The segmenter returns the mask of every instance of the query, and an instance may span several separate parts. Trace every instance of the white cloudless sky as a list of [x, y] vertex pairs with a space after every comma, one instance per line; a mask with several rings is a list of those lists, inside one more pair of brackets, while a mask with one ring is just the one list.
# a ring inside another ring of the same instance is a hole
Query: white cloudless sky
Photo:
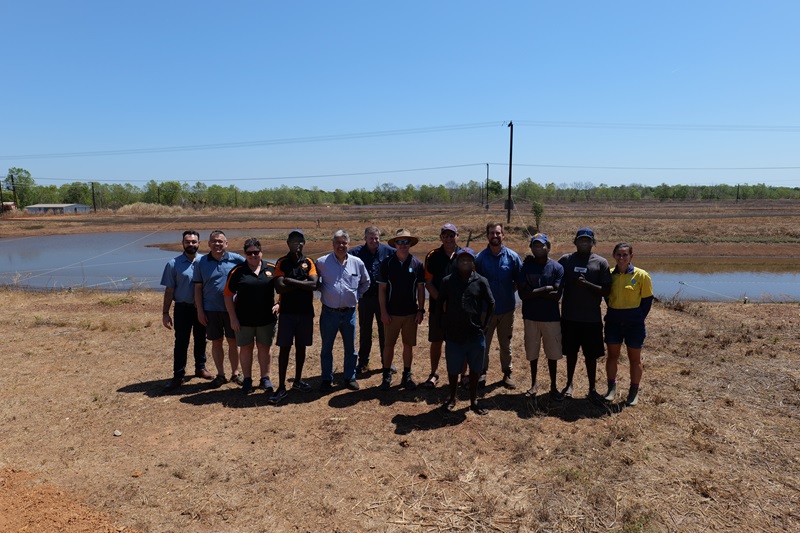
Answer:
[[399, 186], [484, 180], [488, 162], [492, 179], [508, 182], [509, 130], [505, 122], [514, 121], [514, 181], [530, 178], [541, 183], [669, 184], [760, 183], [800, 187], [800, 31], [800, 3], [793, 1], [554, 1], [254, 2], [158, 1], [121, 2], [32, 0], [0, 4], [3, 23], [0, 96], [0, 168], [25, 167], [40, 184], [95, 180], [142, 184], [149, 179], [231, 184], [247, 189], [287, 186], [353, 189], [389, 182]]

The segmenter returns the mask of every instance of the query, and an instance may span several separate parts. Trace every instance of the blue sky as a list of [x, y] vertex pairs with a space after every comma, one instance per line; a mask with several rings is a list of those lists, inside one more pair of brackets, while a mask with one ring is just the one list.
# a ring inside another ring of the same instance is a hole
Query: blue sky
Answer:
[[[671, 184], [757, 183], [800, 187], [800, 168], [773, 170], [764, 167], [800, 167], [800, 31], [800, 3], [795, 1], [549, 2], [365, 2], [93, 2], [32, 1], [0, 4], [4, 30], [0, 98], [0, 168], [24, 167], [42, 184], [92, 180], [142, 183], [148, 179], [231, 184], [247, 189], [288, 186], [352, 189], [390, 182], [399, 186], [484, 180], [489, 162], [491, 178], [507, 183], [509, 133], [504, 121], [514, 120], [514, 181], [529, 177], [542, 183]], [[452, 167], [383, 174], [379, 171]]]

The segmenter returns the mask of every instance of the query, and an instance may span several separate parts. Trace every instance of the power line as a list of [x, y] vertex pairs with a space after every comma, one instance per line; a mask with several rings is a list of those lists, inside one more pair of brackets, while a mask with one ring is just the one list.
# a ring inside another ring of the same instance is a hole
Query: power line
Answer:
[[706, 131], [751, 132], [784, 132], [789, 133], [800, 132], [800, 126], [742, 125], [726, 124], [695, 124], [625, 123], [581, 122], [557, 121], [542, 121], [520, 120], [514, 122], [519, 125], [553, 128], [605, 129], [663, 130]]
[[[799, 170], [800, 166], [751, 167], [642, 167], [620, 166], [601, 166], [579, 165], [536, 164], [514, 163], [514, 166], [546, 168], [588, 169], [629, 170], [673, 170], [677, 171], [690, 170], [694, 171], [701, 170], [721, 170], [725, 171], [742, 170]], [[509, 163], [488, 163], [492, 165], [503, 166], [507, 166]]]

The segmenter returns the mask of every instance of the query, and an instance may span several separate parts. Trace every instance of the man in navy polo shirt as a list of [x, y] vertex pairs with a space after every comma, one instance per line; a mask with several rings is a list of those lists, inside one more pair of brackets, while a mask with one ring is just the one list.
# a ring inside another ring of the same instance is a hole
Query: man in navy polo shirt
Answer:
[[210, 252], [199, 259], [194, 270], [193, 279], [198, 321], [206, 327], [207, 338], [212, 344], [212, 354], [217, 371], [217, 375], [211, 383], [211, 387], [219, 387], [227, 382], [224, 369], [223, 336], [227, 342], [232, 375], [231, 380], [238, 385], [243, 385], [243, 377], [239, 369], [239, 359], [235, 336], [224, 301], [224, 289], [228, 274], [236, 266], [245, 262], [244, 258], [238, 254], [227, 252], [228, 242], [223, 231], [216, 230], [211, 232], [208, 243]]
[[365, 266], [369, 275], [370, 283], [369, 289], [361, 297], [358, 302], [358, 319], [359, 341], [357, 373], [367, 372], [369, 368], [373, 331], [373, 322], [377, 323], [379, 346], [379, 357], [382, 357], [385, 346], [385, 339], [384, 326], [381, 318], [378, 297], [378, 278], [381, 263], [395, 253], [395, 249], [380, 242], [381, 231], [377, 226], [369, 226], [364, 230], [365, 243], [350, 249], [348, 253], [361, 259]]
[[516, 306], [516, 285], [522, 265], [521, 259], [518, 254], [504, 245], [504, 225], [499, 222], [489, 222], [486, 227], [488, 246], [478, 254], [476, 261], [476, 271], [488, 280], [496, 303], [495, 312], [487, 327], [483, 374], [478, 384], [485, 384], [489, 363], [489, 356], [492, 339], [496, 331], [500, 348], [500, 360], [503, 373], [502, 383], [507, 388], [512, 389], [517, 388], [511, 376], [513, 368], [511, 345], [513, 330], [514, 313]]
[[393, 238], [389, 240], [389, 244], [398, 250], [382, 264], [379, 279], [379, 301], [381, 309], [381, 318], [386, 328], [386, 345], [383, 357], [383, 378], [379, 389], [388, 390], [391, 386], [391, 369], [394, 353], [394, 348], [398, 338], [402, 334], [404, 370], [400, 386], [408, 390], [416, 389], [416, 385], [411, 376], [411, 369], [413, 358], [413, 348], [416, 344], [417, 327], [423, 321], [425, 296], [424, 281], [424, 267], [421, 261], [409, 253], [410, 248], [418, 243], [418, 238], [414, 237], [405, 229], [399, 229]]
[[214, 378], [206, 369], [206, 327], [198, 321], [194, 300], [194, 287], [192, 281], [199, 241], [199, 232], [187, 229], [182, 235], [183, 253], [169, 261], [164, 269], [160, 285], [165, 287], [163, 303], [162, 324], [169, 329], [173, 329], [173, 320], [170, 316], [170, 307], [175, 301], [174, 316], [174, 329], [175, 339], [173, 355], [174, 360], [172, 381], [165, 387], [164, 392], [172, 392], [182, 385], [184, 381], [189, 342], [193, 332], [194, 344], [195, 376], [205, 379]]

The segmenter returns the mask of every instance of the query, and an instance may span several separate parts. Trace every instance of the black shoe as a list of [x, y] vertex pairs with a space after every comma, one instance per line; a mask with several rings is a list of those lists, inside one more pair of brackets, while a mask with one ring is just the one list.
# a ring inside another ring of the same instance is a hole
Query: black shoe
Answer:
[[370, 371], [369, 362], [370, 361], [365, 361], [362, 363], [358, 364], [356, 368], [356, 372], [357, 376], [363, 376]]
[[355, 391], [360, 389], [360, 385], [356, 379], [351, 379], [353, 380], [349, 380], [345, 381], [345, 386], [347, 389]]
[[306, 382], [302, 380], [295, 380], [291, 389], [299, 392], [306, 393], [310, 392], [314, 389]]
[[319, 388], [320, 391], [325, 392], [329, 392], [333, 390], [333, 385], [332, 381], [328, 380], [323, 380]]
[[564, 400], [564, 396], [561, 392], [556, 389], [551, 389], [550, 393], [549, 391], [549, 396], [550, 400], [557, 402], [560, 402]]
[[170, 380], [167, 386], [164, 386], [163, 393], [169, 393], [174, 392], [182, 386], [183, 382], [183, 377], [175, 377]]
[[626, 405], [631, 407], [637, 405], [638, 401], [638, 392], [639, 392], [638, 388], [636, 389], [632, 389], [630, 390], [626, 400]]
[[264, 377], [260, 379], [259, 388], [265, 391], [265, 393], [270, 394], [270, 395], [274, 392], [274, 388], [269, 377]]
[[391, 387], [392, 382], [391, 371], [384, 371], [384, 372], [381, 384], [378, 388], [382, 391], [388, 391]]
[[408, 390], [415, 390], [417, 386], [413, 380], [410, 372], [404, 372], [402, 378], [401, 384], [401, 388]]
[[487, 376], [486, 378], [486, 373], [484, 373], [479, 376], [478, 381], [478, 388], [485, 388], [486, 384]]
[[396, 374], [398, 371], [396, 366], [395, 365], [391, 365], [390, 369], [392, 374]]
[[284, 388], [280, 388], [272, 394], [268, 400], [268, 404], [269, 403], [273, 405], [277, 405], [288, 397], [288, 391]]
[[212, 388], [218, 388], [227, 383], [229, 383], [228, 382], [227, 378], [223, 375], [220, 374], [215, 377], [208, 385]]
[[241, 389], [243, 394], [249, 394], [252, 390], [253, 389], [252, 385], [253, 383], [252, 378], [243, 378], [242, 383], [242, 387]]

